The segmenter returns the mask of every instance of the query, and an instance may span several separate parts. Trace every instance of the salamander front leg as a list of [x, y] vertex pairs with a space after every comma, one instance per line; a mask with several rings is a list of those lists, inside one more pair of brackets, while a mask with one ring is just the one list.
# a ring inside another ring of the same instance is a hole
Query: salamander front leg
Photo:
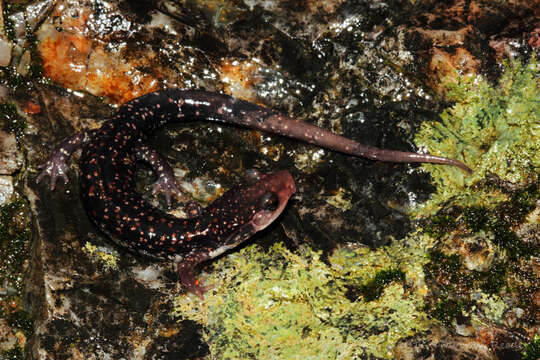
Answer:
[[38, 183], [47, 176], [50, 178], [50, 191], [54, 190], [57, 182], [58, 178], [62, 179], [64, 183], [68, 182], [67, 172], [69, 159], [73, 153], [91, 140], [95, 134], [97, 130], [89, 130], [73, 136], [64, 140], [57, 146], [43, 165], [39, 166], [42, 170], [36, 179], [36, 183]]
[[196, 266], [201, 262], [205, 260], [205, 258], [202, 259], [200, 255], [195, 255], [185, 258], [177, 263], [178, 278], [183, 287], [189, 292], [193, 293], [198, 296], [202, 300], [204, 297], [204, 293], [212, 289], [214, 286], [202, 286], [199, 280], [195, 278], [194, 271]]
[[155, 149], [141, 143], [134, 150], [138, 160], [148, 163], [152, 168], [158, 177], [157, 181], [154, 183], [152, 193], [154, 194], [163, 193], [165, 197], [167, 205], [171, 206], [171, 199], [172, 195], [176, 195], [183, 201], [187, 200], [186, 191], [178, 182], [171, 167]]

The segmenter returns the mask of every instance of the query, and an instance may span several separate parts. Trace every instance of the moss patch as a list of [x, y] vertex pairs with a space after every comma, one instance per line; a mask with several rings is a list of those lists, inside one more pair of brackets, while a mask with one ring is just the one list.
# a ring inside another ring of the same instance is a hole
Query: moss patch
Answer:
[[424, 231], [437, 239], [441, 239], [452, 231], [458, 230], [471, 233], [484, 232], [493, 234], [493, 243], [506, 250], [511, 258], [516, 259], [520, 256], [534, 254], [534, 243], [525, 243], [517, 236], [513, 229], [520, 224], [530, 220], [526, 219], [536, 207], [536, 203], [540, 198], [540, 186], [537, 181], [522, 188], [518, 188], [513, 191], [506, 191], [505, 200], [495, 204], [479, 204], [472, 206], [464, 206], [456, 204], [451, 206], [447, 205], [436, 214], [425, 220]]
[[441, 250], [435, 250], [428, 253], [429, 263], [426, 264], [424, 268], [427, 280], [432, 283], [436, 283], [442, 291], [446, 294], [459, 292], [459, 289], [469, 288], [472, 284], [472, 280], [470, 274], [463, 271], [460, 256], [457, 254], [445, 255]]
[[535, 335], [534, 339], [526, 345], [524, 350], [522, 354], [522, 360], [537, 360], [540, 356], [540, 336], [536, 335]]
[[[353, 288], [353, 294], [354, 290], [362, 296], [367, 301], [372, 301], [379, 298], [382, 294], [384, 290], [385, 286], [395, 281], [404, 281], [405, 277], [404, 272], [398, 269], [390, 269], [386, 270], [382, 270], [376, 273], [374, 277], [361, 285], [356, 289]], [[353, 298], [357, 298], [357, 296], [353, 296]]]
[[453, 321], [457, 319], [466, 315], [467, 313], [466, 309], [470, 309], [470, 304], [462, 300], [449, 299], [444, 297], [437, 301], [433, 307], [426, 307], [432, 316], [440, 321], [447, 326], [451, 326]]

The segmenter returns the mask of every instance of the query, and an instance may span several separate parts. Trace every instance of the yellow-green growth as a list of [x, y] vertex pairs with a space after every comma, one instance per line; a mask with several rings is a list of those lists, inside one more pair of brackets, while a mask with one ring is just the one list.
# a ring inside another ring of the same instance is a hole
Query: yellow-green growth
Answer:
[[537, 360], [540, 356], [540, 336], [536, 334], [535, 334], [533, 339], [527, 344], [526, 344], [522, 353], [522, 360]]
[[416, 138], [417, 145], [426, 149], [430, 153], [463, 160], [475, 171], [471, 176], [454, 167], [427, 164], [423, 167], [430, 173], [437, 187], [437, 191], [432, 200], [425, 205], [423, 213], [430, 213], [437, 210], [439, 205], [451, 199], [462, 206], [471, 205], [492, 205], [505, 200], [505, 195], [498, 191], [474, 186], [491, 174], [495, 174], [501, 179], [520, 185], [528, 184], [537, 180], [540, 167], [540, 134], [539, 65], [533, 57], [526, 66], [516, 61], [505, 65], [505, 70], [498, 84], [493, 86], [480, 76], [464, 76], [459, 78], [458, 82], [448, 85], [448, 99], [456, 104], [441, 114], [441, 122], [424, 123]]
[[[426, 293], [422, 268], [427, 259], [424, 255], [432, 240], [426, 236], [415, 234], [410, 237], [385, 248], [371, 250], [364, 247], [339, 249], [329, 259], [330, 265], [320, 259], [320, 254], [305, 247], [295, 254], [278, 243], [266, 252], [256, 244], [218, 260], [215, 264], [216, 269], [205, 282], [215, 285], [215, 289], [207, 293], [202, 303], [193, 295], [176, 297], [174, 315], [182, 319], [192, 319], [205, 325], [205, 337], [215, 358], [224, 359], [349, 359], [369, 354], [382, 358], [392, 358], [394, 345], [401, 339], [428, 328], [431, 322], [423, 311], [423, 297]], [[381, 286], [377, 290], [373, 282]], [[364, 293], [367, 286], [371, 291]]]
[[334, 195], [326, 197], [325, 201], [329, 204], [343, 211], [349, 210], [353, 207], [351, 199], [352, 199], [352, 194], [345, 189], [340, 187]]
[[[500, 296], [492, 294], [490, 295], [483, 293], [478, 293], [479, 298], [475, 300], [477, 301], [477, 306], [480, 306], [482, 311], [482, 315], [488, 319], [498, 324], [502, 324], [503, 320], [503, 316], [505, 312], [508, 308], [508, 306], [503, 300]], [[481, 324], [483, 323], [483, 319], [479, 319], [475, 312], [473, 315], [473, 321], [476, 321]]]
[[101, 248], [94, 245], [88, 242], [86, 242], [82, 250], [88, 254], [88, 255], [92, 257], [106, 270], [118, 270], [118, 265], [119, 257], [117, 253], [106, 248]]

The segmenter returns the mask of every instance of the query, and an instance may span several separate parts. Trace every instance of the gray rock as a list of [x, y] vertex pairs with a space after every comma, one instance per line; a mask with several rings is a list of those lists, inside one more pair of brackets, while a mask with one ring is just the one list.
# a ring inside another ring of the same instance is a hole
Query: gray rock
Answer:
[[13, 45], [12, 43], [7, 40], [0, 38], [0, 65], [1, 67], [5, 67], [9, 65], [11, 61], [11, 53]]
[[18, 171], [22, 167], [23, 163], [23, 156], [21, 152], [18, 148], [17, 142], [16, 138], [14, 134], [7, 133], [0, 130], [0, 175], [11, 175]]
[[463, 260], [463, 263], [468, 270], [482, 272], [488, 270], [492, 265], [495, 258], [501, 258], [497, 248], [493, 243], [494, 234], [481, 231], [473, 235], [462, 239], [461, 242], [459, 252]]
[[14, 191], [13, 178], [10, 176], [6, 176], [0, 175], [0, 206], [5, 204], [9, 202], [11, 197], [12, 196]]

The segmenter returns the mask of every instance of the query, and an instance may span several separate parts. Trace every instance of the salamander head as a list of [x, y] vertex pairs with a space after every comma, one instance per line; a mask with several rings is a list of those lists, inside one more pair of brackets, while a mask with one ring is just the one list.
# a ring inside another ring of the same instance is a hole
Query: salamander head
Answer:
[[288, 171], [282, 171], [274, 173], [263, 175], [255, 182], [243, 190], [244, 200], [248, 200], [251, 204], [256, 204], [251, 221], [251, 222], [257, 232], [265, 228], [277, 218], [283, 211], [289, 199], [294, 193], [296, 189], [294, 181], [291, 175]]
[[265, 228], [275, 220], [283, 211], [289, 199], [296, 190], [294, 181], [290, 173], [286, 171], [281, 171], [273, 173], [261, 175], [251, 179], [250, 184], [238, 186], [228, 191], [220, 198], [206, 208], [202, 216], [208, 218], [210, 231], [214, 236], [215, 246], [210, 257], [214, 257], [244, 241], [255, 233]]

